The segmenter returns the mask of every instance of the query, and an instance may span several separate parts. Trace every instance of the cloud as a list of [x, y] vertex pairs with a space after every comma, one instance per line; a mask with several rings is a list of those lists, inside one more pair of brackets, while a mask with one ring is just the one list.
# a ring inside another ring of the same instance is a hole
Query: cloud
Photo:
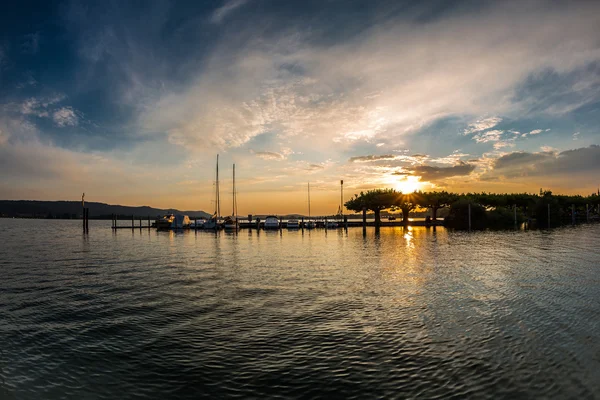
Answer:
[[515, 143], [510, 141], [499, 141], [495, 143], [494, 144], [493, 146], [496, 150], [508, 147], [515, 147]]
[[383, 160], [393, 160], [397, 158], [397, 156], [389, 154], [385, 155], [375, 155], [359, 156], [351, 157], [348, 161], [352, 163], [355, 162], [369, 162]]
[[252, 153], [256, 155], [256, 156], [265, 160], [276, 160], [278, 161], [283, 160], [286, 158], [283, 154], [272, 152], [261, 151], [255, 152], [257, 151], [252, 151]]
[[486, 130], [494, 127], [499, 124], [503, 119], [499, 117], [491, 117], [489, 118], [481, 119], [473, 123], [469, 124], [469, 126], [464, 130], [464, 134], [470, 134]]
[[578, 140], [580, 136], [580, 132], [576, 132], [574, 133], [573, 133], [572, 137], [574, 141]]
[[475, 166], [461, 161], [460, 160], [457, 164], [451, 167], [439, 167], [435, 166], [421, 165], [406, 169], [407, 172], [413, 175], [420, 176], [422, 181], [436, 181], [455, 176], [462, 176], [471, 174], [475, 170]]
[[216, 24], [220, 23], [230, 14], [247, 3], [249, 0], [228, 0], [220, 7], [214, 11], [211, 17], [211, 21]]
[[529, 135], [535, 135], [540, 133], [544, 131], [541, 129], [536, 129], [531, 131], [530, 130]]
[[593, 145], [589, 147], [574, 149], [561, 152], [547, 151], [534, 153], [524, 152], [515, 152], [501, 156], [493, 164], [493, 169], [486, 174], [488, 176], [496, 176], [504, 178], [530, 177], [541, 176], [566, 175], [570, 177], [577, 176], [577, 179], [582, 179], [587, 172], [591, 174], [600, 170], [600, 146]]
[[[139, 123], [143, 131], [165, 131], [179, 144], [192, 149], [240, 147], [253, 138], [266, 132], [274, 132], [281, 137], [296, 138], [297, 144], [324, 146], [334, 141], [343, 150], [364, 142], [381, 143], [398, 146], [412, 133], [441, 117], [492, 114], [510, 118], [524, 114], [518, 106], [524, 99], [509, 96], [533, 73], [549, 68], [562, 75], [599, 59], [597, 44], [593, 38], [597, 21], [592, 6], [565, 8], [525, 8], [516, 15], [503, 3], [493, 3], [482, 13], [451, 14], [422, 25], [409, 14], [384, 20], [343, 41], [334, 40], [319, 29], [307, 30], [300, 24], [274, 22], [275, 15], [252, 15], [252, 25], [237, 20], [236, 34], [225, 34], [186, 85], [166, 86], [156, 98], [151, 96], [141, 109]], [[481, 133], [498, 125], [504, 117], [494, 116], [476, 120], [465, 130], [466, 134]], [[499, 141], [498, 137], [482, 134], [477, 136], [480, 142]], [[268, 34], [261, 27], [270, 21]], [[595, 72], [583, 70], [582, 74], [590, 76]], [[140, 65], [135, 69], [144, 71], [145, 65]], [[140, 99], [134, 96], [131, 101], [135, 103]]]
[[23, 115], [32, 115], [38, 117], [49, 117], [49, 109], [54, 105], [64, 100], [66, 96], [62, 94], [57, 94], [50, 97], [32, 97], [27, 99], [20, 104], [18, 111]]
[[474, 140], [478, 143], [485, 143], [495, 141], [493, 142], [499, 141], [504, 131], [500, 130], [492, 130], [486, 132], [478, 133], [477, 135], [473, 136], [473, 140]]
[[62, 107], [53, 113], [52, 117], [56, 125], [60, 127], [70, 126], [74, 126], [78, 125], [78, 117], [74, 111], [71, 107]]

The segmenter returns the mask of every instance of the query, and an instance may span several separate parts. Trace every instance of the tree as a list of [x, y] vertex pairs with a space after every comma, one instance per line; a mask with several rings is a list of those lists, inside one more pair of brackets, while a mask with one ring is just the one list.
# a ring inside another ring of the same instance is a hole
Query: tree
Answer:
[[380, 215], [382, 210], [392, 207], [400, 193], [392, 189], [376, 189], [365, 192], [367, 193], [361, 192], [361, 193], [345, 203], [345, 207], [350, 210], [356, 212], [360, 212], [364, 210], [370, 210], [374, 212], [375, 218], [375, 225], [379, 228], [381, 219]]
[[425, 208], [428, 208], [432, 210], [432, 218], [434, 222], [436, 221], [437, 211], [441, 208], [448, 207], [453, 203], [458, 200], [458, 195], [444, 191], [434, 191], [432, 192], [417, 192], [419, 200], [418, 206]]
[[420, 202], [420, 193], [415, 193], [405, 194], [400, 193], [399, 192], [393, 207], [401, 210], [403, 215], [403, 220], [404, 224], [407, 224], [410, 211], [411, 211], [418, 207]]

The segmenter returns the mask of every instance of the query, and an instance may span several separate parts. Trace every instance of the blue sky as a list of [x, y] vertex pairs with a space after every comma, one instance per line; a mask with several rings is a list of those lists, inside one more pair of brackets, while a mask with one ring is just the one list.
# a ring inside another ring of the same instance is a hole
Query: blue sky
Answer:
[[592, 2], [332, 1], [293, 2], [249, 0], [193, 2], [15, 2], [4, 6], [0, 21], [0, 197], [12, 199], [77, 199], [83, 191], [90, 200], [136, 205], [212, 209], [215, 155], [220, 154], [224, 200], [228, 199], [232, 163], [236, 163], [241, 213], [306, 212], [306, 183], [310, 180], [315, 212], [336, 212], [339, 180], [344, 178], [347, 194], [376, 187], [443, 189], [458, 191], [537, 192], [540, 187], [563, 193], [591, 193], [600, 185], [600, 34], [600, 3]]

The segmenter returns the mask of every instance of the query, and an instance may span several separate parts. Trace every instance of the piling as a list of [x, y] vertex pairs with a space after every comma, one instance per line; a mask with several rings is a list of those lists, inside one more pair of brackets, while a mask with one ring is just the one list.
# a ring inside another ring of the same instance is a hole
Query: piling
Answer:
[[131, 225], [132, 229], [136, 228], [134, 226], [134, 215], [132, 215], [131, 221]]
[[548, 221], [547, 226], [548, 224], [548, 229], [550, 229], [550, 204], [547, 205], [548, 213]]
[[518, 223], [517, 222], [517, 206], [515, 203], [514, 208], [514, 221], [516, 227]]
[[471, 220], [471, 205], [469, 202], [468, 207], [468, 226], [469, 232], [471, 229], [471, 225], [472, 227]]
[[571, 209], [572, 219], [572, 223], [574, 226], [575, 222], [575, 208], [573, 203]]
[[589, 223], [589, 206], [590, 205], [586, 204], [586, 222]]

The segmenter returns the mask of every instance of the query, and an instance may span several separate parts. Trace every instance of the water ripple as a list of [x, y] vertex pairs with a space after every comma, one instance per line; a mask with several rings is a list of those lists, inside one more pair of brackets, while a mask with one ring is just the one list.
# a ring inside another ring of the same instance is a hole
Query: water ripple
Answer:
[[600, 274], [599, 225], [576, 226], [551, 231], [463, 233], [421, 228], [369, 230], [364, 238], [361, 230], [270, 233], [245, 230], [236, 235], [226, 234], [110, 231], [108, 223], [91, 221], [89, 237], [80, 235], [78, 221], [42, 221], [0, 220], [0, 269], [3, 275], [0, 284], [0, 398], [28, 399], [299, 398], [594, 398], [600, 395]]

